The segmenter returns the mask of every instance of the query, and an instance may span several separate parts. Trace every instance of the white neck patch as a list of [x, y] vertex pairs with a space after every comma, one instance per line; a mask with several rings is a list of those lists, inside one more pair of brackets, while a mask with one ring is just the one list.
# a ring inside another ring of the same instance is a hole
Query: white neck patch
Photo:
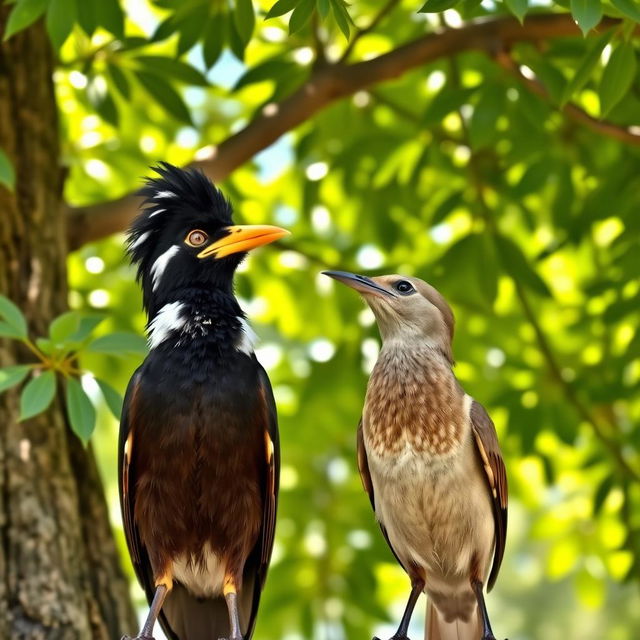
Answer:
[[181, 313], [185, 304], [178, 302], [174, 302], [164, 305], [153, 319], [148, 328], [148, 343], [151, 350], [167, 339], [172, 331], [182, 329], [188, 321]]
[[241, 325], [241, 330], [235, 345], [236, 350], [240, 351], [248, 355], [252, 355], [254, 351], [254, 347], [258, 339], [256, 334], [248, 323], [245, 318], [238, 318]]
[[155, 291], [160, 281], [168, 263], [175, 254], [179, 251], [180, 247], [177, 245], [173, 245], [156, 259], [151, 269], [151, 274], [153, 281], [153, 290]]

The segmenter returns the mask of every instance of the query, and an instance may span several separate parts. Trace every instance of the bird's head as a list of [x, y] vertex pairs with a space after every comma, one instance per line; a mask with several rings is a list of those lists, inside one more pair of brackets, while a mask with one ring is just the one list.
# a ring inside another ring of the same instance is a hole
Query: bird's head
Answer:
[[425, 341], [442, 351], [449, 361], [453, 361], [451, 345], [454, 331], [454, 316], [450, 307], [442, 295], [432, 286], [418, 278], [399, 275], [384, 275], [371, 278], [342, 271], [326, 271], [322, 273], [339, 281], [360, 293], [374, 313], [383, 341], [404, 340], [412, 342]]
[[269, 243], [288, 234], [285, 230], [272, 226], [253, 226], [233, 225], [231, 205], [206, 176], [198, 170], [184, 170], [162, 162], [155, 170], [159, 177], [149, 178], [138, 194], [143, 198], [143, 208], [128, 232], [128, 250], [132, 263], [138, 266], [138, 277], [142, 285], [144, 306], [151, 315], [165, 303], [175, 298], [176, 292], [185, 287], [199, 287], [232, 293], [234, 272], [249, 250], [255, 247]]

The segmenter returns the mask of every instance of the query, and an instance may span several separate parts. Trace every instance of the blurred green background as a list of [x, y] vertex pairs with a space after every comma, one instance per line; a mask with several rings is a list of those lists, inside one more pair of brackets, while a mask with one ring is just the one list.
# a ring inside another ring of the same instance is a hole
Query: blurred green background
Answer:
[[[291, 238], [251, 255], [237, 275], [237, 293], [261, 340], [258, 356], [271, 376], [279, 411], [283, 462], [276, 548], [257, 627], [257, 639], [362, 639], [389, 633], [402, 612], [409, 585], [381, 538], [355, 468], [355, 438], [366, 382], [380, 345], [373, 317], [356, 295], [318, 274], [325, 267], [368, 273], [414, 274], [434, 284], [451, 302], [457, 315], [455, 372], [465, 389], [489, 409], [501, 440], [510, 482], [510, 514], [507, 550], [500, 578], [488, 601], [498, 638], [531, 639], [632, 640], [640, 628], [640, 405], [639, 258], [640, 222], [640, 79], [637, 73], [635, 3], [594, 1], [591, 5], [615, 20], [597, 33], [510, 43], [500, 51], [468, 51], [442, 58], [330, 105], [231, 174], [220, 186], [233, 201], [237, 223], [274, 223], [292, 230]], [[263, 20], [273, 1], [254, 2], [255, 21], [238, 15], [248, 3], [140, 1], [104, 3], [113, 14], [76, 27], [61, 48], [55, 82], [61, 117], [67, 200], [77, 207], [116, 198], [138, 187], [149, 166], [161, 159], [184, 165], [245, 126], [265, 105], [282, 100], [328, 60], [365, 61], [429, 33], [461, 27], [470, 20], [530, 13], [564, 14], [570, 2], [441, 2], [444, 13], [417, 13], [419, 2], [289, 2], [297, 21], [290, 14]], [[101, 330], [145, 331], [140, 293], [123, 255], [123, 234], [81, 247], [69, 256], [70, 307], [104, 311], [110, 317]], [[103, 406], [92, 443], [97, 453], [124, 562], [128, 563], [117, 502], [116, 461], [117, 423]], [[122, 392], [139, 359], [85, 355], [82, 365]], [[412, 628], [413, 639], [421, 637], [425, 606], [419, 605]], [[162, 65], [148, 55], [181, 61], [196, 71]], [[351, 14], [350, 42], [345, 38], [343, 9]], [[142, 595], [131, 574], [132, 591], [141, 605]]]

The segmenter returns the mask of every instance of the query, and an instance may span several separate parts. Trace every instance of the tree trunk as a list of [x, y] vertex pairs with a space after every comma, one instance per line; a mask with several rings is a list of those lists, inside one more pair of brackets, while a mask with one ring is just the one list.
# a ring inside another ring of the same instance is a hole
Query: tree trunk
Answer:
[[[85, 450], [68, 428], [60, 388], [49, 411], [24, 422], [18, 422], [18, 391], [0, 394], [0, 639], [112, 639], [135, 627], [135, 617], [129, 599], [127, 581], [122, 571], [108, 520], [108, 512], [92, 450]], [[53, 55], [41, 20], [35, 25], [0, 44], [0, 146], [13, 162], [17, 178], [14, 194], [0, 186], [0, 290], [18, 304], [28, 318], [31, 335], [45, 335], [50, 320], [66, 308], [66, 236], [62, 191], [64, 176], [60, 166], [56, 105], [52, 80]], [[33, 360], [28, 353], [7, 340], [0, 340], [0, 366]], [[7, 16], [13, 5], [0, 7], [0, 33], [4, 33]]]

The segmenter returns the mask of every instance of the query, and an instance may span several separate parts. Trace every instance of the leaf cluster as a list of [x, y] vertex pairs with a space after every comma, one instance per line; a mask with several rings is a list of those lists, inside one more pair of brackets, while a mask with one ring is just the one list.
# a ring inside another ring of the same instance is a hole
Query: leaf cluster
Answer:
[[47, 410], [55, 397], [57, 383], [64, 386], [66, 411], [72, 431], [86, 444], [94, 431], [96, 419], [94, 404], [78, 379], [90, 377], [100, 389], [107, 405], [115, 417], [119, 419], [122, 403], [121, 395], [106, 381], [81, 370], [77, 366], [78, 358], [87, 353], [111, 354], [146, 353], [146, 343], [134, 334], [124, 332], [104, 334], [96, 337], [93, 333], [106, 316], [75, 311], [67, 312], [57, 317], [50, 323], [48, 335], [31, 340], [28, 334], [27, 322], [20, 309], [4, 296], [0, 295], [0, 336], [21, 342], [38, 360], [34, 362], [0, 368], [0, 393], [21, 384], [28, 377], [20, 392], [20, 420], [29, 419]]

